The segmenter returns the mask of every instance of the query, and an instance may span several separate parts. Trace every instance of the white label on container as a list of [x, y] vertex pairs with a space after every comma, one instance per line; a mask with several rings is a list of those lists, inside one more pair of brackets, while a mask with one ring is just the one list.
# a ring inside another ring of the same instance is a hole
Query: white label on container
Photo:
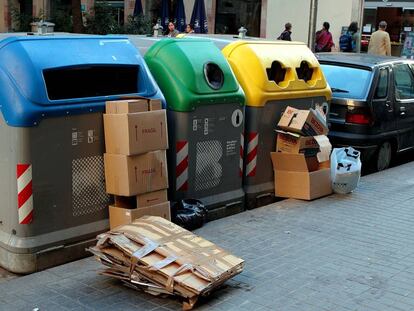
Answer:
[[197, 131], [198, 127], [198, 121], [199, 120], [195, 119], [193, 121], [193, 131]]
[[79, 131], [75, 128], [72, 129], [71, 142], [72, 146], [75, 146], [80, 144], [84, 142], [84, 136], [82, 131]]
[[231, 141], [227, 141], [226, 144], [226, 156], [232, 156], [237, 155], [237, 150], [238, 142], [237, 140], [233, 140]]
[[72, 146], [76, 146], [78, 143], [77, 134], [79, 133], [75, 132], [72, 132]]
[[204, 121], [204, 135], [208, 135], [209, 131], [208, 133], [209, 122], [208, 124], [209, 121], [208, 118], [205, 118]]
[[88, 130], [88, 142], [89, 144], [94, 142], [94, 131], [92, 130]]
[[232, 119], [232, 124], [234, 127], [238, 127], [242, 124], [243, 120], [243, 113], [240, 109], [236, 109], [233, 113], [232, 116], [231, 121]]

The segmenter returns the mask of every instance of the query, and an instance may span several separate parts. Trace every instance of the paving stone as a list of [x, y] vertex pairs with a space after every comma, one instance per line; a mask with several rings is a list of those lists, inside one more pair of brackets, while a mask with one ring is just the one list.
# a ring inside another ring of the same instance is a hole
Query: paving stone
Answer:
[[[362, 178], [359, 188], [352, 194], [343, 196], [335, 195], [312, 201], [286, 200], [209, 223], [195, 232], [246, 259], [245, 271], [228, 282], [220, 289], [208, 297], [200, 299], [196, 310], [234, 310], [333, 311], [389, 311], [403, 311], [414, 310], [414, 229], [412, 223], [414, 216], [414, 178], [412, 174], [414, 163], [413, 162]], [[101, 267], [92, 257], [26, 276], [0, 279], [0, 311], [31, 310], [38, 305], [41, 311], [50, 310], [181, 310], [182, 304], [178, 299], [160, 298], [126, 288], [118, 281], [96, 274]]]

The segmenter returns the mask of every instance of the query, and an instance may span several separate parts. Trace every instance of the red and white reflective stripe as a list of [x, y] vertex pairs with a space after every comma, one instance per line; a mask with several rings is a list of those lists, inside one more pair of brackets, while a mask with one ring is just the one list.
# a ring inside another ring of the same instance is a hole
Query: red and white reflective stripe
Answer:
[[32, 222], [33, 218], [33, 202], [32, 179], [32, 166], [29, 164], [17, 164], [17, 181], [18, 203], [18, 214], [19, 224], [28, 224]]
[[241, 133], [240, 148], [240, 155], [239, 170], [239, 174], [241, 178], [243, 175], [243, 166], [244, 150], [244, 135], [245, 134]]
[[186, 141], [177, 141], [176, 144], [176, 191], [187, 191], [188, 189], [188, 142]]
[[246, 162], [246, 176], [251, 177], [255, 176], [256, 174], [257, 159], [258, 141], [259, 136], [258, 133], [254, 132], [250, 132], [248, 135], [247, 155]]

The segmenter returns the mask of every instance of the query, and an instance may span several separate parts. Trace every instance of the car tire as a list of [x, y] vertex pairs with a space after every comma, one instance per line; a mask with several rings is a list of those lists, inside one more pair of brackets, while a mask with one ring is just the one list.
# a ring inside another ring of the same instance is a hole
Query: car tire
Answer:
[[390, 165], [392, 157], [392, 146], [390, 142], [386, 141], [387, 142], [384, 142], [379, 146], [377, 151], [375, 165], [376, 171], [381, 171], [387, 169]]

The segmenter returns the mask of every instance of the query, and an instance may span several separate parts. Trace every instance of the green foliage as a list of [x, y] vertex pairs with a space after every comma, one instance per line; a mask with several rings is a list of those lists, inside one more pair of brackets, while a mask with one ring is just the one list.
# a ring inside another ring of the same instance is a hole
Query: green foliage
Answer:
[[150, 18], [141, 14], [141, 15], [136, 16], [132, 16], [132, 15], [128, 16], [128, 21], [125, 27], [125, 32], [129, 34], [151, 34], [152, 30], [152, 23]]
[[100, 34], [104, 35], [109, 34], [122, 33], [122, 27], [118, 25], [115, 13], [112, 8], [108, 5], [104, 3], [100, 4], [96, 3], [93, 12], [88, 13], [86, 16], [86, 24], [85, 28], [87, 33], [96, 34]]
[[21, 13], [18, 8], [14, 7], [12, 7], [10, 11], [10, 14], [12, 19], [13, 29], [11, 29], [15, 32], [30, 32], [31, 30], [31, 23], [41, 21], [44, 16], [43, 12], [41, 12], [39, 16], [33, 16], [30, 14]]
[[73, 27], [71, 13], [70, 15], [70, 10], [64, 9], [57, 9], [53, 14], [49, 20], [55, 24], [54, 31], [61, 32], [71, 32]]

